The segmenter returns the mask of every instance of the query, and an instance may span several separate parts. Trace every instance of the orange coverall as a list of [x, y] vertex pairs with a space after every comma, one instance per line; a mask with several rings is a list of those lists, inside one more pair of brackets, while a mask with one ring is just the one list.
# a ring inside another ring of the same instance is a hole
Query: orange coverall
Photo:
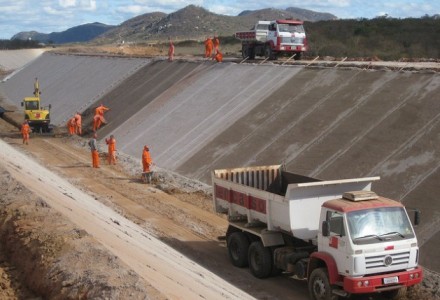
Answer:
[[68, 131], [70, 135], [74, 135], [75, 134], [75, 130], [76, 126], [75, 118], [74, 117], [70, 119], [69, 119], [67, 123]]
[[218, 62], [222, 62], [223, 57], [221, 52], [219, 51], [217, 51], [217, 53], [214, 58], [216, 58], [214, 59]]
[[152, 163], [152, 160], [150, 155], [149, 148], [146, 146], [144, 146], [142, 157], [143, 170], [144, 174], [146, 172], [151, 172], [150, 167]]
[[96, 114], [94, 117], [93, 127], [93, 131], [95, 131], [100, 128], [103, 123], [105, 123], [104, 117], [99, 114]]
[[102, 104], [96, 108], [95, 111], [95, 115], [98, 114], [102, 116], [104, 116], [104, 112], [108, 111], [109, 109], [110, 108], [106, 107]]
[[21, 132], [23, 139], [23, 144], [28, 144], [30, 133], [30, 127], [26, 121], [22, 124], [21, 128]]
[[74, 116], [75, 120], [76, 127], [75, 130], [76, 134], [81, 135], [82, 133], [82, 118], [78, 111]]
[[107, 145], [108, 145], [108, 157], [107, 157], [109, 165], [110, 164], [112, 164], [116, 165], [116, 141], [112, 134], [112, 136], [110, 136], [110, 138], [105, 140]]
[[211, 57], [213, 48], [213, 45], [214, 47], [212, 39], [208, 37], [205, 41], [205, 58], [207, 58]]
[[218, 38], [219, 37], [214, 37], [213, 44], [216, 55], [219, 51], [219, 48], [220, 42]]
[[91, 150], [92, 160], [92, 167], [95, 168], [99, 168], [99, 162], [100, 164], [99, 157], [99, 153], [97, 148], [96, 133], [93, 138], [89, 141], [89, 146]]

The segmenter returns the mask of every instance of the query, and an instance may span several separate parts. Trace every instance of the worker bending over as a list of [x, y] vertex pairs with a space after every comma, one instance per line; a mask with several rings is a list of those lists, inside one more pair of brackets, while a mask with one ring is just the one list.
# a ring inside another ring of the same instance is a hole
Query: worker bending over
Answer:
[[108, 146], [108, 155], [107, 160], [108, 158], [108, 162], [111, 166], [111, 164], [116, 165], [116, 141], [113, 135], [112, 136], [111, 134], [109, 139], [105, 139], [106, 143]]
[[99, 163], [99, 156], [97, 140], [97, 135], [98, 134], [94, 133], [92, 139], [89, 140], [89, 144], [88, 142], [91, 151], [92, 159], [92, 167], [95, 168], [100, 168]]
[[75, 119], [75, 133], [78, 135], [82, 135], [82, 118], [79, 112], [77, 112], [74, 117]]
[[100, 114], [96, 114], [93, 119], [93, 131], [96, 132], [101, 126], [101, 125], [106, 123], [104, 118]]
[[30, 127], [27, 120], [25, 120], [21, 126], [21, 132], [23, 140], [23, 144], [28, 144], [30, 135]]

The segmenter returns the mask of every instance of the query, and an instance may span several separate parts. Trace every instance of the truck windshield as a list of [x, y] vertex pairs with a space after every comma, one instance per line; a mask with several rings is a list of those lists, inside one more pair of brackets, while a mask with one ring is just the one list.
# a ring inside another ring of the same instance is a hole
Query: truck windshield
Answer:
[[403, 207], [386, 207], [384, 208], [380, 208], [357, 211], [349, 212], [347, 215], [347, 222], [351, 238], [354, 244], [368, 244], [377, 243], [390, 240], [397, 240], [401, 239], [414, 238], [414, 234], [409, 219]]
[[283, 32], [298, 33], [304, 33], [304, 29], [303, 25], [285, 24], [278, 24], [279, 28], [279, 32]]
[[26, 101], [25, 104], [25, 109], [28, 110], [38, 110], [38, 101]]

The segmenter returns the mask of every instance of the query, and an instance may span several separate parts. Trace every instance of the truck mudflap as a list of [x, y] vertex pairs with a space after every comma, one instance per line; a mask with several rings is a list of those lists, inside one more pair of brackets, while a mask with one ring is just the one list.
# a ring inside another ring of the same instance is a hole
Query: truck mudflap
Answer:
[[423, 277], [423, 272], [421, 267], [416, 267], [415, 269], [408, 271], [398, 272], [394, 273], [370, 276], [361, 277], [357, 278], [348, 277], [344, 277], [343, 284], [344, 290], [349, 293], [355, 294], [364, 293], [372, 293], [385, 291], [405, 286], [411, 286], [417, 284], [421, 282]]

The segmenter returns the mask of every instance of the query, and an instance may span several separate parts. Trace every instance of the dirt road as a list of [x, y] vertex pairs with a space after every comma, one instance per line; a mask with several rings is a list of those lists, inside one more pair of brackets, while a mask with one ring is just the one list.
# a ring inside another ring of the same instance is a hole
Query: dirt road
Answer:
[[[59, 217], [67, 219], [74, 224], [77, 232], [84, 232], [102, 245], [112, 255], [138, 274], [146, 287], [141, 289], [153, 298], [186, 299], [204, 298], [211, 299], [243, 299], [255, 297], [261, 299], [287, 299], [294, 295], [296, 299], [307, 299], [306, 283], [294, 281], [287, 277], [280, 277], [262, 281], [253, 278], [247, 270], [233, 268], [228, 261], [225, 245], [216, 238], [224, 234], [227, 224], [225, 220], [211, 212], [211, 198], [199, 192], [192, 193], [178, 192], [172, 182], [157, 182], [167, 193], [151, 185], [141, 183], [138, 176], [128, 175], [121, 164], [130, 167], [130, 161], [121, 158], [118, 166], [109, 166], [104, 160], [100, 169], [91, 169], [90, 164], [90, 154], [84, 146], [87, 140], [75, 137], [48, 138], [32, 137], [29, 145], [22, 145], [20, 138], [16, 133], [3, 133], [5, 144], [1, 144], [2, 154], [2, 165], [7, 173], [58, 213]], [[49, 225], [43, 217], [42, 227], [48, 226], [55, 221], [47, 217]], [[72, 267], [78, 262], [71, 260]], [[64, 261], [65, 266], [69, 265], [69, 261]], [[99, 268], [103, 267], [98, 263], [95, 267]], [[148, 283], [152, 286], [148, 291]], [[65, 230], [60, 233], [66, 235]]]

